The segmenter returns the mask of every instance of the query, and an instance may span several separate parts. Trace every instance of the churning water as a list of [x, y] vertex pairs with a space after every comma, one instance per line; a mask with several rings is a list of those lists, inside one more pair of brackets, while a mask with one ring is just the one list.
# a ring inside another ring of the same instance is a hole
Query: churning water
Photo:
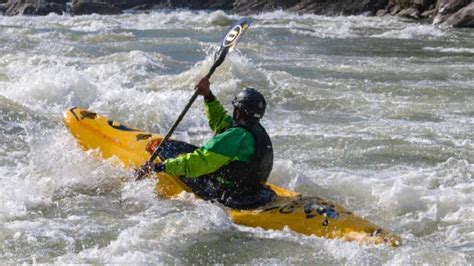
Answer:
[[[474, 262], [474, 31], [416, 24], [392, 18], [301, 16], [280, 12], [258, 15], [236, 51], [230, 55], [212, 78], [212, 89], [226, 106], [241, 87], [252, 86], [262, 91], [270, 104], [263, 122], [273, 139], [276, 156], [271, 182], [310, 195], [318, 195], [334, 201], [380, 225], [401, 234], [404, 242], [401, 247], [369, 246], [305, 236], [288, 231], [268, 231], [234, 225], [219, 207], [184, 194], [178, 199], [171, 200], [156, 198], [153, 181], [132, 182], [133, 172], [108, 161], [100, 161], [81, 150], [63, 125], [62, 114], [66, 108], [76, 106], [87, 108], [143, 130], [165, 133], [193, 93], [192, 87], [212, 64], [212, 54], [230, 24], [240, 17], [219, 12], [168, 11], [114, 16], [93, 16], [0, 17], [0, 263], [307, 263], [330, 264], [465, 264]], [[181, 124], [175, 137], [199, 145], [211, 136], [199, 99]]]

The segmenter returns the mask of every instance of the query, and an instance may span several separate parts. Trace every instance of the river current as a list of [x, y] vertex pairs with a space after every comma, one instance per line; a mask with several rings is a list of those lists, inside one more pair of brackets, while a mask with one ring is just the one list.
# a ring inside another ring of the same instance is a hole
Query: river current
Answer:
[[[212, 56], [229, 25], [241, 17], [220, 12], [156, 11], [147, 14], [127, 14], [116, 16], [92, 16], [0, 17], [0, 263], [139, 263], [272, 263], [349, 264], [408, 264], [460, 265], [474, 263], [474, 31], [414, 23], [397, 18], [300, 16], [280, 11], [255, 16], [253, 24], [238, 46], [211, 78], [213, 91], [230, 111], [230, 102], [239, 89], [246, 86], [258, 88], [267, 99], [268, 107], [263, 122], [274, 142], [275, 164], [269, 181], [283, 187], [309, 195], [317, 195], [339, 203], [353, 212], [401, 235], [404, 245], [395, 249], [299, 235], [289, 230], [271, 231], [234, 225], [220, 207], [185, 194], [173, 200], [159, 198], [153, 193], [154, 181], [132, 182], [133, 172], [110, 161], [101, 161], [80, 149], [63, 124], [63, 110], [73, 106], [83, 107], [144, 130], [165, 133], [192, 95], [192, 87], [212, 64]], [[211, 136], [199, 98], [179, 126], [175, 138], [199, 145]]]

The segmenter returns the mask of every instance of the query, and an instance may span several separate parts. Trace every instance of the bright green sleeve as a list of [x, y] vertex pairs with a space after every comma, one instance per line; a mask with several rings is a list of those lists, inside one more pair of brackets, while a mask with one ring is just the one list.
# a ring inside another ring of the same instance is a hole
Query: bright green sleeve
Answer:
[[244, 129], [240, 128], [232, 128], [222, 133], [217, 135], [206, 143], [204, 146], [191, 153], [185, 154], [165, 161], [165, 171], [170, 174], [179, 176], [196, 177], [215, 172], [222, 167], [228, 164], [232, 161], [237, 160], [246, 162], [250, 161], [255, 151], [255, 142], [251, 133]]
[[196, 177], [200, 176], [217, 171], [218, 169], [227, 164], [232, 160], [229, 157], [215, 153], [204, 150], [200, 148], [191, 153], [181, 155], [175, 158], [166, 160], [165, 163], [165, 172], [174, 175], [179, 176]]
[[226, 128], [232, 123], [232, 119], [227, 113], [221, 103], [216, 99], [212, 100], [214, 101], [208, 102], [205, 101], [205, 109], [207, 116], [209, 125], [213, 132], [219, 132]]

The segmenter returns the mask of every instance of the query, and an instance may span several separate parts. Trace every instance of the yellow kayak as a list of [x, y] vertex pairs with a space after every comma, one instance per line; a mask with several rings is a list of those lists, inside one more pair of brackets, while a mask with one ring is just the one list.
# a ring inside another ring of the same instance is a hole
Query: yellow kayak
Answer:
[[[277, 199], [265, 206], [250, 210], [238, 210], [226, 208], [226, 212], [234, 223], [247, 226], [278, 230], [286, 227], [296, 232], [307, 235], [313, 235], [332, 239], [337, 238], [349, 241], [357, 241], [364, 244], [387, 244], [391, 246], [399, 246], [401, 241], [399, 236], [383, 229], [361, 217], [357, 216], [338, 205], [316, 196], [303, 196], [299, 194], [274, 185], [268, 184], [277, 194]], [[145, 150], [151, 141], [162, 139], [161, 135], [143, 132], [84, 109], [72, 108], [65, 112], [64, 117], [66, 125], [76, 140], [84, 150], [94, 149], [99, 151], [101, 157], [105, 159], [115, 156], [126, 167], [137, 168], [147, 160], [150, 154]], [[159, 172], [156, 192], [165, 197], [172, 197], [184, 191], [190, 191], [178, 177]], [[164, 148], [183, 153], [189, 144], [172, 139]]]

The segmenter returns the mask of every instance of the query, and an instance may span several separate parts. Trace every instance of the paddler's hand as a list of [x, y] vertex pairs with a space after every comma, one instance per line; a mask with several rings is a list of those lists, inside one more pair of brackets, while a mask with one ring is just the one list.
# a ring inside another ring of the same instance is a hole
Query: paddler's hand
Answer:
[[136, 181], [141, 180], [148, 176], [149, 175], [153, 172], [155, 172], [157, 173], [165, 171], [165, 164], [161, 163], [154, 163], [148, 161], [141, 165], [141, 166], [139, 170], [137, 171], [136, 176]]
[[202, 78], [196, 86], [195, 89], [198, 94], [203, 96], [207, 99], [212, 93], [210, 89], [210, 82], [208, 78], [204, 77], [205, 78]]

